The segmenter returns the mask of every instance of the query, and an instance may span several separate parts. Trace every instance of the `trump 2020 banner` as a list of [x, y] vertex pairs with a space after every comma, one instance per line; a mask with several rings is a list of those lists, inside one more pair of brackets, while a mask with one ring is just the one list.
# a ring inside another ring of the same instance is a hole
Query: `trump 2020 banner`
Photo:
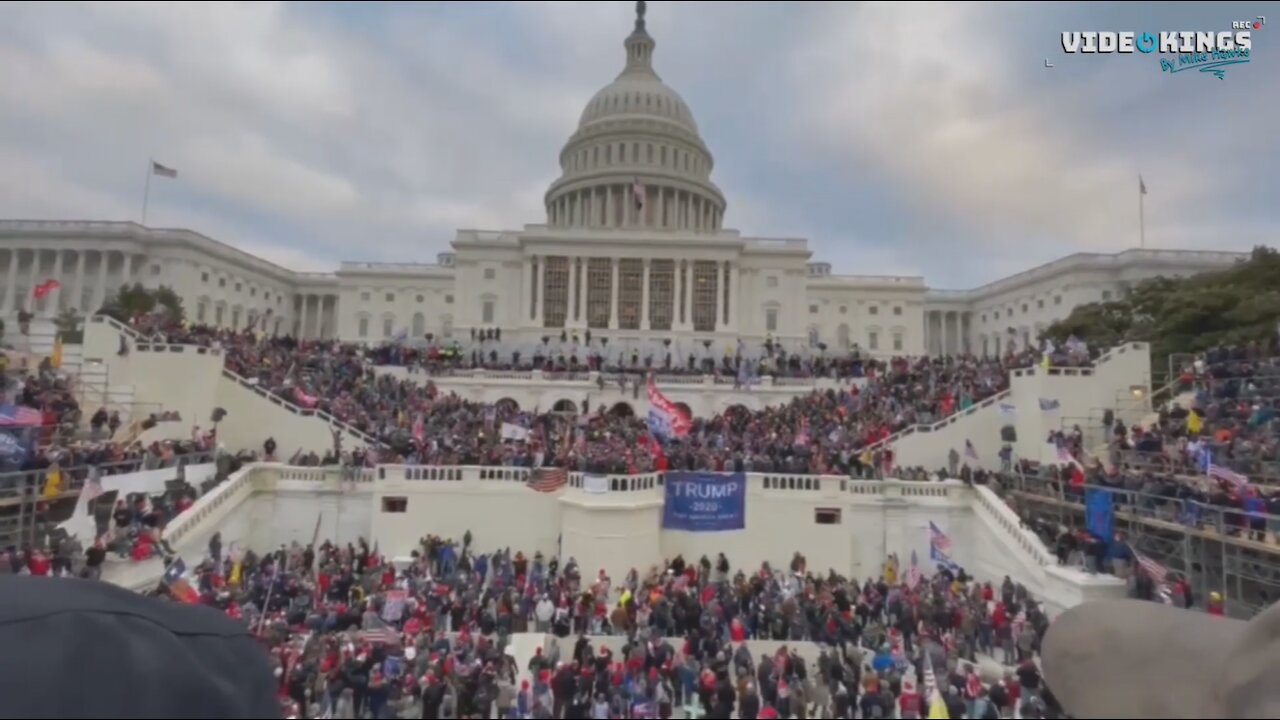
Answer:
[[713, 532], [745, 529], [746, 478], [742, 473], [725, 474], [694, 472], [668, 472], [665, 476], [665, 496], [663, 518], [663, 529], [699, 532]]

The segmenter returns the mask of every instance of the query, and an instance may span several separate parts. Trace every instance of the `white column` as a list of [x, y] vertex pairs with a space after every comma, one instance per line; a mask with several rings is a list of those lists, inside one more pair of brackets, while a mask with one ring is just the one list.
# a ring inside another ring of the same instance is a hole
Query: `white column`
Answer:
[[612, 227], [613, 221], [613, 199], [612, 186], [606, 186], [602, 189], [604, 193], [604, 218], [603, 227]]
[[534, 257], [536, 264], [536, 277], [535, 282], [536, 290], [535, 319], [536, 325], [540, 328], [544, 326], [546, 300], [545, 295], [544, 275], [546, 260], [546, 256]]
[[19, 259], [19, 249], [15, 247], [10, 249], [9, 254], [9, 263], [6, 275], [6, 282], [3, 289], [3, 295], [0, 299], [0, 310], [8, 313], [15, 309], [16, 305], [14, 300], [15, 292], [16, 272]]
[[714, 330], [718, 330], [723, 328], [725, 324], [723, 318], [724, 311], [725, 275], [725, 263], [716, 262], [715, 289], [715, 316], [712, 328]]
[[109, 263], [109, 254], [105, 251], [99, 251], [99, 261], [98, 276], [95, 291], [95, 302], [89, 312], [95, 312], [103, 306], [106, 300], [107, 278], [107, 271]]
[[727, 316], [726, 327], [736, 329], [738, 325], [737, 312], [737, 290], [739, 282], [739, 267], [735, 264], [731, 262], [727, 264], [729, 269], [728, 278], [728, 285], [729, 291], [728, 295]]
[[568, 305], [566, 314], [565, 327], [572, 327], [575, 320], [577, 301], [576, 283], [578, 257], [569, 257], [568, 292]]
[[307, 335], [308, 309], [308, 304], [309, 296], [304, 293], [301, 297], [300, 317], [299, 320], [298, 339], [305, 339]]
[[650, 266], [651, 262], [649, 258], [645, 258], [643, 262], [641, 324], [639, 329], [648, 331], [650, 328]]
[[686, 260], [684, 272], [684, 288], [685, 288], [683, 300], [684, 310], [684, 328], [688, 329], [692, 327], [692, 319], [691, 315], [692, 301], [692, 289], [693, 260]]
[[666, 201], [665, 203], [666, 193], [665, 188], [659, 187], [658, 190], [657, 215], [655, 225], [660, 228], [667, 228], [665, 212], [666, 212]]
[[954, 335], [953, 335], [950, 321], [952, 314], [951, 312], [943, 312], [942, 319], [944, 342], [944, 354], [953, 354]]
[[37, 277], [41, 251], [33, 248], [31, 264], [29, 268], [29, 280], [27, 284], [24, 306], [28, 311], [34, 312], [35, 306], [34, 296], [33, 292], [36, 285], [39, 281]]
[[611, 269], [612, 273], [611, 282], [611, 299], [609, 323], [609, 329], [614, 330], [618, 329], [619, 325], [619, 309], [620, 291], [619, 287], [620, 265], [620, 259], [615, 257], [611, 259]]
[[84, 282], [85, 269], [87, 252], [84, 250], [77, 250], [77, 261], [75, 275], [75, 294], [72, 299], [73, 301], [73, 307], [83, 314], [90, 311], [82, 307], [85, 287]]
[[46, 308], [49, 316], [55, 316], [60, 312], [63, 278], [62, 279], [63, 267], [63, 250], [59, 249], [55, 251], [55, 260], [51, 278], [59, 282], [59, 287], [53, 290], [47, 302]]

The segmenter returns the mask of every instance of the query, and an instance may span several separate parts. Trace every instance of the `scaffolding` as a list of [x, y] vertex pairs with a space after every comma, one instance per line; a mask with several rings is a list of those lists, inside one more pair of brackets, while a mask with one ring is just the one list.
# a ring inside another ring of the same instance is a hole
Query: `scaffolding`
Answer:
[[1007, 478], [1005, 490], [1025, 513], [1071, 528], [1082, 528], [1085, 524], [1084, 492], [1092, 488], [1112, 493], [1115, 531], [1124, 533], [1132, 548], [1161, 564], [1175, 577], [1186, 581], [1198, 606], [1204, 607], [1210, 592], [1221, 593], [1227, 615], [1248, 619], [1280, 598], [1280, 517], [1245, 513], [1239, 510], [1122, 489], [1087, 485], [1082, 488], [1064, 488], [1056, 480], [1024, 475]]

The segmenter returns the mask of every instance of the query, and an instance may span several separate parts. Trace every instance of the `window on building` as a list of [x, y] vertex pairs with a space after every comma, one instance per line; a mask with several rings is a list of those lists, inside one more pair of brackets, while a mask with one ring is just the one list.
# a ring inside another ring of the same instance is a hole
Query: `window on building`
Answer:
[[653, 164], [654, 160], [654, 146], [651, 144], [647, 144], [647, 153], [646, 162], [649, 164]]
[[777, 276], [771, 276], [766, 277], [766, 286], [769, 288], [778, 288], [778, 280]]
[[161, 273], [161, 266], [158, 264], [152, 264], [151, 267], [151, 276], [159, 276]]
[[219, 327], [223, 326], [224, 316], [224, 312], [225, 308], [220, 305], [215, 308], [215, 325]]
[[893, 314], [896, 316], [901, 316], [902, 314], [902, 307], [900, 306], [894, 306], [893, 310]]
[[874, 331], [870, 331], [868, 334], [868, 348], [871, 350], [878, 350], [878, 332]]
[[1062, 303], [1062, 298], [1059, 294], [1059, 296], [1055, 296], [1054, 300], [1054, 304], [1057, 305], [1061, 305]]
[[1001, 313], [998, 309], [993, 312], [993, 317], [997, 320], [1001, 317]]
[[412, 333], [414, 337], [423, 337], [425, 333], [425, 316], [420, 312], [414, 314], [412, 325]]
[[366, 292], [361, 292], [360, 297], [361, 301], [365, 301], [366, 302], [370, 300], [371, 296], [370, 292], [364, 291]]
[[777, 332], [777, 323], [778, 313], [777, 309], [771, 308], [765, 310], [765, 328], [767, 332]]
[[667, 146], [660, 146], [660, 165], [665, 166], [667, 165]]
[[643, 260], [630, 258], [619, 259], [618, 318], [618, 328], [625, 330], [639, 330], [641, 323], [641, 312], [643, 299]]
[[847, 306], [843, 305], [839, 306], [839, 313], [842, 315], [847, 314]]
[[424, 295], [420, 294], [419, 294], [417, 295], [416, 296], [416, 302], [420, 303], [424, 302]]
[[815, 524], [824, 525], [837, 525], [841, 524], [842, 516], [842, 512], [840, 508], [815, 508], [814, 513], [814, 518]]
[[242, 284], [238, 282], [235, 284], [234, 291], [238, 293], [242, 291]]
[[256, 287], [251, 287], [250, 289], [250, 293], [251, 297], [256, 297], [257, 293], [257, 291]]
[[1110, 301], [1112, 297], [1112, 292], [1108, 290], [1104, 290], [1102, 293], [1102, 301]]
[[202, 301], [197, 304], [197, 323], [204, 323], [206, 319], [207, 307], [205, 302]]
[[394, 293], [389, 292], [385, 294], [385, 301], [390, 303], [395, 301], [395, 297]]
[[231, 328], [234, 330], [239, 330], [240, 328], [241, 311], [238, 307], [232, 310], [232, 319]]
[[493, 300], [485, 300], [482, 304], [482, 323], [489, 324], [494, 322], [495, 311], [494, 306], [495, 304]]
[[1037, 301], [1037, 305], [1038, 309], [1044, 309], [1045, 305], [1044, 299], [1040, 299]]
[[387, 496], [382, 498], [382, 513], [406, 513], [407, 509], [408, 501], [407, 497], [401, 496]]
[[818, 314], [819, 310], [819, 306], [815, 304], [811, 304], [809, 307], [809, 314]]
[[869, 307], [869, 314], [874, 316], [879, 314], [878, 313], [878, 306], [873, 305]]
[[368, 329], [369, 321], [368, 317], [361, 316], [358, 321], [358, 335], [360, 338], [364, 338], [368, 337]]
[[219, 278], [219, 283], [218, 283], [220, 288], [225, 288], [226, 286], [226, 279], [224, 278]]
[[1022, 311], [1024, 314], [1028, 312], [1029, 308], [1028, 304], [1024, 303], [1022, 305]]
[[394, 318], [389, 316], [383, 318], [382, 334], [383, 338], [390, 338], [394, 331], [393, 324], [394, 326]]
[[445, 304], [453, 304], [454, 299], [452, 294], [446, 294], [444, 297]]
[[447, 339], [453, 337], [453, 322], [451, 316], [443, 316], [441, 323], [442, 326], [441, 331], [442, 336]]
[[987, 321], [987, 317], [986, 314], [982, 314], [981, 317], [981, 322], [984, 323]]
[[201, 279], [202, 283], [208, 283], [209, 279], [209, 273], [207, 272], [202, 272]]
[[719, 264], [714, 261], [704, 261], [700, 260], [693, 263], [692, 274], [692, 323], [696, 332], [713, 332], [716, 328], [716, 309], [719, 275]]
[[606, 164], [612, 164], [612, 145], [605, 145], [605, 160]]
[[903, 351], [903, 337], [902, 333], [893, 333], [893, 349], [896, 351]]
[[649, 280], [650, 284], [649, 310], [650, 314], [650, 327], [655, 330], [670, 330], [673, 326], [675, 294], [675, 261], [670, 259], [655, 259], [651, 261]]

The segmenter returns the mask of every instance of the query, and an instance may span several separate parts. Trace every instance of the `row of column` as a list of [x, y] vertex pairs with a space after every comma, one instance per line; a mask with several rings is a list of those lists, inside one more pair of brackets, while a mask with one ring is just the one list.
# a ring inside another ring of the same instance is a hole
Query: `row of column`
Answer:
[[[695, 260], [674, 260], [672, 330], [693, 330], [693, 280]], [[739, 268], [733, 262], [715, 260], [717, 276], [715, 299], [715, 329], [730, 327], [733, 321], [733, 305], [731, 301], [736, 295], [739, 282]], [[536, 327], [545, 327], [547, 286], [545, 278], [546, 256], [530, 256], [526, 261], [524, 277], [533, 277], [537, 294], [524, 293], [525, 302], [529, 304], [525, 316], [532, 318]], [[587, 282], [587, 257], [570, 257], [568, 261], [569, 266], [567, 294], [568, 298], [565, 327], [586, 327], [584, 307], [578, 293], [579, 275], [583, 285]], [[642, 258], [640, 330], [651, 330], [651, 258]], [[622, 258], [611, 258], [610, 312], [608, 330], [619, 330], [620, 286], [620, 267]]]
[[959, 311], [926, 311], [925, 316], [925, 346], [931, 355], [951, 355], [971, 352], [969, 337], [969, 327], [971, 319], [971, 313]]
[[[118, 267], [120, 275], [117, 286], [137, 281], [135, 266], [144, 262], [144, 255], [112, 251], [53, 250], [12, 248], [9, 253], [3, 288], [0, 294], [0, 314], [14, 314], [21, 310], [36, 312], [38, 307], [33, 288], [49, 279], [58, 280], [59, 287], [51, 291], [44, 303], [44, 314], [55, 316], [64, 305], [64, 292], [71, 301], [64, 306], [75, 308], [83, 314], [94, 312], [106, 301], [108, 289], [107, 276], [114, 256], [119, 258]], [[93, 294], [89, 307], [82, 307], [86, 280], [87, 259], [91, 251], [98, 256]], [[28, 256], [26, 272], [26, 287], [22, 297], [17, 294], [19, 269], [24, 254]], [[63, 262], [69, 252], [74, 257], [70, 263]], [[52, 252], [52, 263], [45, 262], [44, 257]], [[71, 277], [65, 277], [69, 270]]]
[[609, 185], [567, 192], [549, 205], [548, 214], [550, 225], [562, 227], [645, 227], [702, 231], [719, 230], [720, 216], [717, 206], [700, 195], [679, 189], [646, 186], [643, 208], [637, 206], [633, 185]]
[[[294, 335], [300, 339], [318, 338], [324, 339], [334, 336], [332, 324], [337, 317], [338, 307], [338, 296], [329, 294], [299, 294], [297, 321]], [[311, 305], [314, 305], [315, 332], [312, 332], [310, 327], [313, 317]], [[330, 310], [326, 316], [326, 309]]]

